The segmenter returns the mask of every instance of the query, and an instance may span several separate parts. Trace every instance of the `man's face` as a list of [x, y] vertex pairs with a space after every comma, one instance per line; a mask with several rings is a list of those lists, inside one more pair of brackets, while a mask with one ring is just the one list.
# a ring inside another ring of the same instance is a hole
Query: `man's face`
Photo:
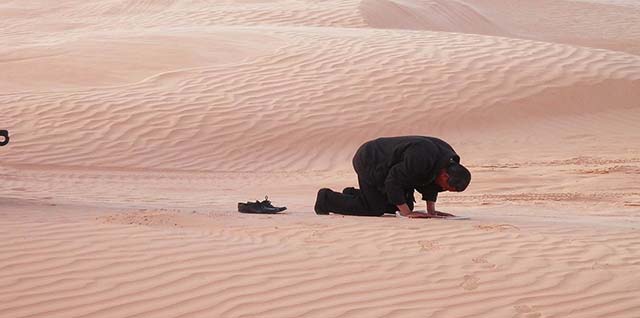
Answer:
[[436, 178], [435, 183], [443, 189], [443, 190], [448, 191], [456, 191], [454, 188], [450, 187], [448, 183], [449, 175], [447, 174], [445, 169], [442, 169]]

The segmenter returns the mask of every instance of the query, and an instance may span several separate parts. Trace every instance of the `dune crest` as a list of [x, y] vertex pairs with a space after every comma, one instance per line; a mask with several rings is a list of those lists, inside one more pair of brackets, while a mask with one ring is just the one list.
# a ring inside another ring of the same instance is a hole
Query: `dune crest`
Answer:
[[472, 7], [461, 1], [454, 1], [432, 0], [427, 1], [405, 0], [385, 0], [381, 1], [369, 0], [362, 0], [360, 7], [361, 12], [370, 27], [378, 28], [424, 30], [482, 34], [494, 34], [508, 35], [508, 33]]

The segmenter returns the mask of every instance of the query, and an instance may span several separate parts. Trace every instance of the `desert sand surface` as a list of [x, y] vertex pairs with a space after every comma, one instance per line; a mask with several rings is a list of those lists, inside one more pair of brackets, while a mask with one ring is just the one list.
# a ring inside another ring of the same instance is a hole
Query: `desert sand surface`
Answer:
[[[629, 0], [488, 0], [466, 1], [428, 0], [90, 0], [7, 0], [0, 2], [0, 128], [11, 132], [11, 142], [0, 150], [0, 318], [39, 317], [640, 317], [640, 2]], [[314, 215], [315, 192], [322, 187], [340, 188], [357, 184], [350, 160], [359, 145], [372, 138], [399, 135], [428, 135], [443, 138], [454, 147], [474, 176], [467, 192], [440, 194], [438, 209], [471, 218], [457, 221]], [[248, 215], [236, 213], [236, 203], [265, 197], [289, 209], [280, 215]]]

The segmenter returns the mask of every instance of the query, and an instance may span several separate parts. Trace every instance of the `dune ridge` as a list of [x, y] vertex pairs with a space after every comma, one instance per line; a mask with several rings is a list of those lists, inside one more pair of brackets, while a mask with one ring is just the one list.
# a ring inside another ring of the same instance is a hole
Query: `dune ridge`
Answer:
[[360, 3], [360, 12], [369, 26], [375, 28], [424, 30], [497, 35], [509, 35], [508, 31], [501, 29], [499, 25], [495, 23], [471, 6], [461, 1], [421, 1], [401, 0], [375, 1], [365, 0]]

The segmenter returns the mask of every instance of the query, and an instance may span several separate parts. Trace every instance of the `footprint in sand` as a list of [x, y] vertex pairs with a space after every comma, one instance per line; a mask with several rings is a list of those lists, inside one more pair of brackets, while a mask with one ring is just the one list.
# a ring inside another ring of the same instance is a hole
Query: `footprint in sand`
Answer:
[[440, 248], [437, 241], [419, 241], [420, 249], [420, 251], [427, 251], [436, 250]]
[[466, 290], [474, 290], [478, 288], [479, 286], [479, 279], [473, 275], [465, 275], [464, 277], [464, 281], [462, 282], [460, 286]]
[[509, 224], [480, 224], [473, 227], [480, 230], [495, 232], [500, 232], [510, 230], [514, 230], [518, 231], [520, 230], [517, 226]]
[[304, 239], [305, 242], [310, 243], [316, 243], [320, 242], [323, 236], [321, 232], [315, 230], [311, 232], [311, 233], [308, 237]]
[[493, 269], [497, 268], [497, 265], [489, 262], [486, 258], [482, 257], [477, 257], [472, 259], [472, 262], [476, 264], [486, 264], [489, 268], [493, 268]]
[[337, 240], [332, 240], [327, 237], [328, 236], [326, 231], [316, 230], [314, 230], [308, 237], [304, 238], [304, 242], [307, 243], [315, 243], [326, 244], [335, 243], [336, 241]]
[[542, 316], [541, 312], [536, 312], [532, 306], [524, 305], [515, 305], [514, 308], [517, 313], [523, 317], [530, 318], [537, 318]]

